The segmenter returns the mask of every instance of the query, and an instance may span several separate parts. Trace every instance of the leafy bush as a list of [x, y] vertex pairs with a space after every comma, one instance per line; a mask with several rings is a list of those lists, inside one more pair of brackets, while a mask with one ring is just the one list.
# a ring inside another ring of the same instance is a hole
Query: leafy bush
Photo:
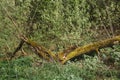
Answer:
[[[70, 44], [68, 45], [78, 44], [80, 45], [86, 42], [90, 42], [95, 40], [93, 39], [97, 37], [95, 36], [100, 36], [100, 35], [97, 31], [102, 28], [101, 35], [103, 35], [102, 32], [103, 31], [105, 30], [104, 34], [104, 38], [106, 35], [110, 37], [111, 36], [116, 34], [114, 33], [116, 29], [119, 25], [119, 15], [120, 13], [119, 6], [120, 8], [119, 3], [118, 1], [111, 1], [99, 0], [95, 1], [95, 0], [90, 1], [86, 0], [74, 0], [76, 1], [70, 0], [65, 0], [57, 1], [49, 0], [45, 1], [41, 0], [32, 0], [31, 2], [30, 11], [30, 15], [31, 19], [35, 25], [32, 29], [35, 37], [36, 37], [35, 41], [36, 40], [42, 41], [41, 44], [43, 43], [43, 45], [45, 44], [50, 45], [48, 42], [52, 40], [52, 42], [51, 44], [55, 44], [54, 42], [58, 41], [57, 45], [65, 46], [66, 44], [64, 43]], [[37, 36], [38, 35], [40, 36]]]
[[[101, 39], [107, 35], [108, 36], [109, 34], [109, 36], [113, 34], [113, 32], [119, 32], [116, 34], [119, 34], [120, 19], [118, 18], [120, 18], [119, 13], [120, 15], [120, 2], [117, 0], [90, 0], [92, 1], [84, 0], [5, 0], [0, 2], [0, 58], [6, 55], [5, 54], [5, 53], [13, 51], [14, 49], [17, 45], [19, 41], [19, 40], [16, 36], [20, 35], [21, 34], [30, 34], [27, 32], [31, 31], [30, 38], [43, 45], [48, 48], [56, 47], [61, 49], [56, 49], [56, 51], [58, 51], [68, 46], [73, 45], [83, 45], [89, 43], [87, 42], [95, 41], [96, 37], [96, 36], [104, 35], [102, 34], [103, 32], [105, 36], [99, 38], [101, 38]], [[110, 56], [115, 59], [115, 67], [111, 69], [96, 57], [88, 57], [88, 55], [85, 59], [75, 63], [70, 62], [65, 65], [61, 65], [57, 63], [42, 63], [44, 64], [38, 66], [34, 65], [36, 62], [28, 56], [29, 57], [24, 57], [16, 59], [12, 61], [0, 61], [0, 74], [1, 80], [41, 80], [39, 79], [46, 80], [79, 80], [90, 79], [92, 80], [101, 78], [104, 79], [118, 79], [119, 77], [120, 61], [119, 63], [120, 55], [120, 46], [118, 45], [114, 46], [115, 49], [104, 49], [105, 52], [100, 52], [103, 53], [109, 53]], [[107, 54], [106, 57], [108, 57]], [[15, 3], [13, 2], [16, 1]], [[101, 34], [98, 33], [100, 32]]]

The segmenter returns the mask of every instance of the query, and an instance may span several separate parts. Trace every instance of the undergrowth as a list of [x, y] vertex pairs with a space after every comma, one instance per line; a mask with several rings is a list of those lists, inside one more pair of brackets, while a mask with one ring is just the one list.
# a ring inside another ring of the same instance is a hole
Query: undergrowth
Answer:
[[[29, 48], [25, 45], [24, 44], [23, 48], [29, 55], [16, 58], [11, 61], [7, 60], [4, 60], [5, 55], [14, 51], [18, 44], [20, 40], [19, 37], [20, 34], [27, 34], [27, 32], [31, 32], [33, 34], [29, 35], [29, 39], [30, 38], [38, 43], [55, 52], [61, 51], [62, 50], [72, 45], [76, 45], [80, 46], [85, 44], [99, 40], [105, 39], [111, 36], [120, 34], [120, 27], [119, 29], [120, 23], [120, 15], [119, 17], [120, 11], [120, 1], [116, 0], [90, 0], [92, 1], [84, 0], [0, 0], [1, 1], [0, 6], [0, 80], [119, 80], [120, 78], [120, 45], [116, 45], [115, 44], [114, 49], [108, 48], [101, 49], [100, 52], [103, 55], [100, 55], [102, 59], [99, 59], [97, 56], [91, 57], [87, 55], [84, 55], [84, 59], [79, 60], [75, 62], [69, 61], [64, 65], [62, 65], [58, 63], [51, 63], [44, 61], [33, 55]], [[21, 53], [20, 51], [16, 54]]]
[[[43, 61], [40, 59], [36, 61], [31, 56], [20, 57], [11, 61], [1, 61], [0, 64], [0, 80], [89, 80], [119, 80], [120, 70], [120, 63], [116, 58], [115, 64], [114, 66], [105, 64], [105, 63], [96, 56], [92, 57], [87, 55], [84, 55], [84, 60], [82, 59], [78, 61], [74, 62], [68, 61], [65, 65], [61, 65], [61, 64], [55, 62], [51, 63], [49, 62]], [[115, 52], [119, 54], [116, 55], [120, 55], [119, 53], [117, 52]], [[118, 56], [115, 58], [119, 57], [120, 60], [120, 57]]]

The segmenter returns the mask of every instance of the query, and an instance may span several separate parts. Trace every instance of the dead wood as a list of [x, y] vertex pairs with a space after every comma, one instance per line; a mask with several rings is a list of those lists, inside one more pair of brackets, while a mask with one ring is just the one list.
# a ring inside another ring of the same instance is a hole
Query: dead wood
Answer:
[[10, 58], [10, 60], [14, 57], [17, 52], [21, 49], [24, 43], [24, 42], [25, 41], [21, 40], [18, 46], [15, 50]]
[[81, 55], [82, 54], [88, 53], [92, 51], [94, 51], [98, 52], [99, 49], [106, 47], [110, 47], [114, 45], [115, 44], [116, 44], [120, 43], [120, 34], [119, 36], [115, 36], [115, 37], [104, 40], [103, 40], [96, 42], [85, 45], [80, 47], [74, 46], [71, 47], [66, 49], [67, 50], [61, 51], [63, 52], [58, 52], [56, 55], [51, 51], [42, 46], [35, 42], [31, 40], [24, 36], [22, 36], [20, 37], [23, 42], [22, 41], [14, 52], [14, 54], [22, 47], [23, 43], [25, 43], [32, 47], [36, 54], [40, 57], [48, 61], [55, 60], [55, 61], [59, 61], [63, 64], [67, 62], [69, 60], [73, 58], [75, 58]]
[[73, 45], [75, 46], [71, 46], [61, 52], [59, 52], [55, 55], [58, 57], [59, 61], [60, 61], [64, 60], [67, 55], [78, 47], [79, 46]]
[[49, 61], [53, 60], [57, 60], [57, 59], [54, 53], [53, 53], [49, 50], [48, 50], [44, 47], [33, 41], [28, 39], [27, 37], [23, 36], [21, 36], [21, 39], [26, 43], [31, 46], [32, 46], [32, 47], [37, 55], [40, 57], [41, 57], [46, 60]]
[[96, 42], [85, 45], [77, 48], [68, 54], [62, 62], [62, 64], [63, 64], [70, 59], [71, 59], [82, 54], [88, 53], [92, 51], [96, 51], [96, 52], [100, 49], [106, 47], [110, 47], [115, 44], [120, 43], [120, 35], [109, 39], [103, 40]]

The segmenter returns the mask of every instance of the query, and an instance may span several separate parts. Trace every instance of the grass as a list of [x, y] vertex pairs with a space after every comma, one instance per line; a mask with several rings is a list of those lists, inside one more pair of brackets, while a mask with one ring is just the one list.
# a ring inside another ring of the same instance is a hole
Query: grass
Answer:
[[41, 65], [41, 62], [33, 60], [34, 59], [30, 56], [24, 56], [26, 57], [21, 57], [13, 60], [11, 61], [1, 61], [0, 64], [0, 80], [119, 80], [120, 76], [119, 78], [120, 71], [114, 68], [108, 68], [111, 67], [106, 65], [101, 61], [99, 60], [97, 56], [92, 57], [88, 56], [85, 56], [85, 58], [86, 59], [75, 62], [72, 62], [68, 61], [68, 63], [64, 65], [58, 64], [60, 63], [54, 63], [46, 62], [44, 61]]

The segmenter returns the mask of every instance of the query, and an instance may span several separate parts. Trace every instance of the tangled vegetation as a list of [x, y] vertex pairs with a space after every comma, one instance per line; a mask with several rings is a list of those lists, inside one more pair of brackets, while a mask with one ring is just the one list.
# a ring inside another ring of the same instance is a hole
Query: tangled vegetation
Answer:
[[[101, 60], [97, 55], [92, 56], [84, 55], [80, 56], [80, 59], [72, 61], [68, 61], [65, 66], [55, 62], [51, 63], [43, 60], [34, 54], [34, 52], [31, 52], [30, 47], [24, 44], [22, 48], [16, 54], [14, 59], [10, 61], [8, 58], [13, 52], [19, 44], [21, 39], [19, 37], [23, 35], [43, 46], [56, 54], [57, 53], [67, 49], [74, 49], [72, 48], [67, 48], [72, 46], [79, 47], [77, 46], [87, 45], [92, 42], [101, 41], [104, 39], [110, 38], [115, 36], [120, 35], [120, 1], [118, 0], [62, 0], [1, 0], [0, 7], [0, 76], [0, 80], [41, 80], [39, 79], [46, 80], [120, 80], [120, 45], [116, 44], [113, 46], [100, 49], [99, 53], [101, 54], [100, 56]], [[91, 52], [94, 54], [95, 52]]]

